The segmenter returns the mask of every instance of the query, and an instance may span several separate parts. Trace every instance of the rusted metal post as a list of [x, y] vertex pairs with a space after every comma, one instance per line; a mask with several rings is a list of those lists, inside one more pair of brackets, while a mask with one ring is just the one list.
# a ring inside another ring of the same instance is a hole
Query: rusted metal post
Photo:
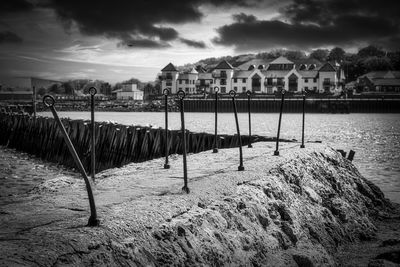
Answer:
[[285, 92], [284, 88], [281, 92], [281, 100], [280, 111], [278, 127], [276, 143], [276, 150], [274, 152], [274, 156], [279, 156], [279, 142], [280, 134], [281, 122], [283, 109], [284, 99]]
[[78, 169], [83, 177], [88, 195], [89, 202], [91, 215], [88, 221], [88, 226], [99, 226], [100, 222], [97, 217], [95, 202], [89, 179], [84, 168], [74, 147], [61, 121], [54, 106], [55, 102], [54, 98], [50, 95], [45, 95], [43, 98], [43, 102], [46, 107], [50, 108], [56, 122], [63, 136], [65, 142], [76, 164]]
[[163, 90], [163, 92], [165, 100], [165, 160], [164, 169], [169, 169], [170, 167], [168, 159], [169, 154], [168, 135], [168, 97], [170, 90], [167, 88]]
[[96, 143], [95, 138], [95, 120], [94, 116], [95, 108], [95, 96], [97, 92], [97, 89], [94, 87], [90, 87], [89, 90], [89, 92], [91, 96], [91, 176], [93, 181], [95, 181], [95, 165], [96, 167], [95, 158], [95, 147]]
[[184, 100], [186, 93], [182, 90], [178, 90], [177, 94], [180, 100], [180, 105], [181, 125], [182, 137], [183, 147], [182, 145], [183, 152], [182, 150], [183, 157], [183, 161], [184, 181], [184, 185], [182, 189], [182, 191], [187, 192], [185, 193], [190, 193], [189, 186], [188, 188], [187, 168], [187, 162], [186, 155], [187, 151], [186, 144], [186, 133], [184, 117]]
[[246, 93], [248, 98], [248, 112], [249, 128], [249, 139], [248, 148], [252, 148], [253, 147], [251, 143], [252, 134], [251, 133], [251, 92], [249, 89]]
[[214, 138], [213, 153], [218, 153], [218, 137], [217, 133], [218, 117], [218, 97], [219, 87], [215, 86], [217, 87], [214, 87], [215, 99], [215, 111], [214, 109], [215, 117], [215, 131]]
[[303, 99], [303, 103], [302, 110], [303, 111], [302, 116], [302, 142], [300, 148], [305, 148], [304, 142], [304, 138], [305, 122], [305, 105], [306, 97], [306, 93], [303, 89], [303, 96], [302, 94]]
[[230, 97], [231, 95], [233, 108], [235, 118], [237, 133], [239, 141], [239, 157], [240, 163], [238, 169], [238, 171], [243, 171], [244, 169], [243, 163], [242, 144], [240, 132], [238, 120], [236, 104], [235, 98], [236, 96], [236, 91], [232, 90], [229, 93]]

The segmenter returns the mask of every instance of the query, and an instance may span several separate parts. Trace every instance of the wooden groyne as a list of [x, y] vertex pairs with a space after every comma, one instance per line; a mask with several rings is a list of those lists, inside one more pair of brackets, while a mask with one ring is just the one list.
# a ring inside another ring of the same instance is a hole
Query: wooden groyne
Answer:
[[[165, 156], [165, 129], [136, 126], [129, 126], [118, 124], [102, 122], [95, 122], [96, 132], [96, 172], [113, 167], [119, 167], [131, 162], [140, 162]], [[71, 167], [75, 167], [74, 161], [53, 118], [39, 117], [35, 119], [27, 115], [0, 113], [0, 145], [9, 147], [35, 155], [45, 160], [62, 164]], [[86, 170], [90, 171], [90, 121], [61, 119], [74, 146]], [[187, 148], [189, 153], [196, 153], [212, 149], [214, 139], [214, 135], [206, 133], [194, 133], [187, 130]], [[182, 144], [181, 131], [172, 129], [169, 133], [168, 149], [170, 154], [182, 154]], [[226, 148], [238, 147], [239, 141], [237, 135], [219, 135], [219, 148]], [[253, 136], [251, 142], [264, 141], [272, 141], [276, 139], [257, 136]], [[242, 144], [246, 146], [249, 142], [249, 136], [242, 136]]]
[[[307, 113], [388, 113], [395, 113], [400, 112], [400, 99], [307, 99], [305, 107]], [[251, 100], [251, 106], [252, 112], [263, 113], [279, 113], [280, 99], [276, 98], [258, 99], [256, 98]], [[214, 99], [185, 99], [185, 111], [190, 112], [212, 112], [214, 109]], [[298, 113], [302, 112], [302, 99], [293, 98], [285, 99], [284, 110], [285, 113]], [[230, 99], [226, 98], [223, 98], [218, 101], [218, 108], [219, 112], [232, 112], [232, 107]], [[247, 112], [247, 99], [242, 99], [238, 98], [236, 100], [238, 112]]]

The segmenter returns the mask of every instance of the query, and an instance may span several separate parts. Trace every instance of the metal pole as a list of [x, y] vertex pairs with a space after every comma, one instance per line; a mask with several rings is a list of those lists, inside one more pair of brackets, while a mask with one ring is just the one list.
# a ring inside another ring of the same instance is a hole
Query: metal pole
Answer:
[[303, 105], [302, 109], [303, 107], [302, 122], [302, 142], [300, 148], [305, 148], [304, 142], [304, 138], [305, 122], [305, 106], [306, 94], [304, 90], [303, 91]]
[[65, 142], [85, 182], [87, 192], [90, 206], [90, 210], [91, 214], [88, 222], [88, 226], [99, 226], [100, 222], [97, 217], [95, 202], [90, 182], [85, 170], [73, 145], [61, 121], [58, 116], [57, 112], [54, 106], [55, 100], [51, 95], [45, 95], [43, 98], [43, 102], [46, 107], [49, 107], [60, 130], [63, 136]]
[[168, 96], [169, 92], [170, 92], [168, 88], [167, 88], [163, 90], [163, 92], [165, 100], [165, 160], [164, 169], [169, 169], [170, 167], [168, 160], [169, 151], [168, 138]]
[[95, 165], [96, 167], [95, 160], [95, 148], [96, 144], [95, 137], [95, 120], [94, 116], [95, 108], [95, 98], [94, 98], [97, 92], [97, 89], [94, 87], [89, 88], [89, 90], [91, 97], [91, 176], [93, 181], [95, 181]]
[[243, 171], [244, 169], [243, 163], [242, 144], [240, 132], [238, 120], [236, 104], [235, 99], [236, 95], [236, 91], [232, 90], [229, 93], [232, 99], [233, 109], [235, 118], [237, 133], [239, 141], [239, 151], [240, 163], [238, 169], [238, 171]]
[[187, 168], [186, 149], [186, 137], [184, 115], [184, 100], [186, 93], [182, 90], [178, 90], [177, 94], [180, 100], [180, 107], [181, 121], [181, 125], [183, 148], [183, 161], [184, 181], [184, 185], [182, 189], [182, 191], [186, 192], [187, 194], [191, 192], [190, 191], [188, 187]]
[[279, 140], [281, 124], [281, 121], [283, 109], [284, 99], [285, 91], [286, 90], [282, 89], [281, 94], [281, 100], [280, 111], [278, 127], [276, 143], [276, 150], [274, 152], [274, 156], [279, 156]]
[[32, 87], [33, 91], [32, 99], [33, 113], [33, 118], [36, 119], [36, 90], [35, 86]]
[[249, 127], [249, 139], [248, 148], [252, 148], [253, 147], [251, 143], [252, 134], [251, 133], [251, 102], [250, 104], [251, 100], [251, 92], [249, 89], [246, 93], [248, 97], [248, 111]]
[[214, 87], [215, 99], [215, 131], [214, 138], [213, 153], [218, 153], [218, 139], [217, 130], [218, 112], [218, 97], [219, 87], [215, 86], [217, 87]]

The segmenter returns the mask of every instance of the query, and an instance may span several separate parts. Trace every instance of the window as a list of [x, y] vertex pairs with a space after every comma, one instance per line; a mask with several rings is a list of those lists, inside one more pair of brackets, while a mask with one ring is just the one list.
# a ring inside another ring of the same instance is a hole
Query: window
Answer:
[[189, 92], [189, 88], [187, 86], [185, 89], [186, 90], [184, 91], [188, 93]]
[[317, 82], [317, 78], [313, 78], [313, 82], [316, 83]]
[[235, 83], [237, 83], [237, 78], [234, 78], [233, 81]]
[[188, 84], [188, 80], [185, 80], [185, 84]]
[[245, 92], [246, 91], [246, 87], [242, 87], [242, 91]]
[[226, 87], [221, 87], [221, 93], [226, 93]]
[[243, 78], [242, 81], [244, 83], [246, 83], [246, 78]]
[[236, 92], [238, 88], [237, 87], [236, 85], [233, 89], [234, 89]]
[[210, 84], [213, 84], [213, 80], [210, 80]]
[[273, 82], [273, 79], [271, 78], [267, 78], [267, 84], [268, 86], [272, 86]]
[[313, 90], [316, 91], [317, 89], [316, 85], [315, 87], [314, 85]]
[[226, 78], [227, 76], [226, 71], [220, 71], [220, 77], [222, 78]]
[[179, 80], [179, 84], [182, 84], [182, 80]]
[[308, 78], [305, 78], [304, 81], [306, 83], [308, 83]]
[[307, 92], [308, 88], [307, 86], [303, 88], [305, 89], [303, 90], [306, 90]]
[[221, 79], [220, 81], [220, 85], [226, 85], [227, 83], [226, 84], [226, 79]]
[[172, 82], [168, 81], [166, 82], [166, 86], [172, 86]]

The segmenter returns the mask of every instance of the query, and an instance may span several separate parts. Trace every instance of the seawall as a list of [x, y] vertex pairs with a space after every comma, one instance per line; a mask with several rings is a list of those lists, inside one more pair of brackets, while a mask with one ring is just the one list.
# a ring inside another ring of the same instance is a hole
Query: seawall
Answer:
[[[396, 113], [400, 112], [400, 99], [386, 99], [307, 99], [306, 102], [305, 109], [307, 113]], [[251, 100], [251, 108], [252, 112], [261, 113], [275, 113], [279, 112], [281, 98], [255, 98]], [[185, 111], [192, 112], [213, 112], [215, 103], [213, 99], [185, 99]], [[284, 112], [289, 113], [298, 113], [302, 112], [303, 102], [301, 98], [290, 98], [285, 99], [284, 108]], [[218, 108], [219, 112], [232, 112], [232, 106], [231, 99], [227, 98], [224, 98], [219, 100]], [[247, 112], [248, 99], [238, 98], [236, 101], [238, 112]]]
[[[162, 159], [127, 165], [121, 168], [107, 170], [100, 173], [94, 186], [101, 226], [92, 228], [84, 227], [89, 217], [84, 183], [74, 177], [51, 179], [38, 186], [28, 194], [17, 197], [18, 201], [0, 207], [2, 219], [0, 223], [0, 250], [2, 254], [0, 265], [58, 266], [70, 264], [76, 266], [101, 265], [124, 266], [202, 266], [206, 265], [243, 266], [335, 266], [339, 264], [338, 251], [343, 246], [376, 238], [379, 222], [395, 213], [395, 209], [378, 188], [361, 176], [355, 167], [337, 152], [320, 144], [307, 144], [305, 149], [298, 148], [298, 144], [286, 143], [281, 146], [281, 156], [273, 157], [274, 144], [261, 142], [243, 150], [245, 171], [237, 172], [238, 158], [238, 149], [224, 149], [215, 155], [209, 151], [188, 155], [190, 194], [183, 194], [180, 190], [182, 186], [182, 158], [178, 154], [171, 158], [171, 170], [162, 169]], [[380, 250], [370, 253], [371, 258], [379, 256]], [[397, 232], [389, 238], [400, 238], [397, 227]], [[390, 248], [400, 250], [399, 244]]]

